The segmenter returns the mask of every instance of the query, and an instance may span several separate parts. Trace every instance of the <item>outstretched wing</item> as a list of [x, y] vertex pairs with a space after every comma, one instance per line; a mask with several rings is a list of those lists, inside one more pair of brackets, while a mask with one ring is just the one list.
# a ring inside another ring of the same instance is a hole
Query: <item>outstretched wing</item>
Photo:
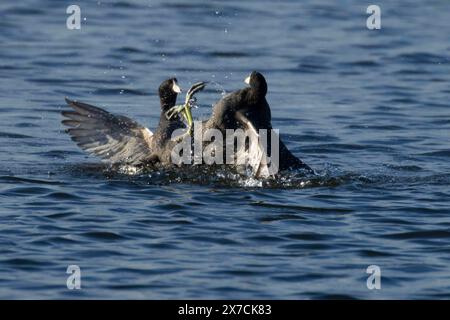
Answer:
[[67, 118], [61, 122], [70, 128], [67, 131], [80, 148], [103, 159], [111, 163], [119, 163], [136, 164], [148, 157], [151, 152], [151, 142], [153, 138], [153, 133], [149, 130], [127, 117], [115, 115], [97, 107], [87, 104], [66, 99], [67, 104], [75, 110], [73, 111], [63, 111], [62, 115]]
[[[236, 163], [241, 164], [245, 163], [251, 169], [252, 173], [255, 177], [259, 177], [266, 178], [275, 175], [278, 171], [278, 155], [275, 150], [272, 154], [269, 162], [268, 151], [268, 147], [267, 143], [272, 143], [272, 137], [270, 142], [266, 141], [264, 144], [259, 133], [251, 121], [240, 112], [236, 112], [235, 117], [249, 138], [248, 144], [243, 144], [236, 152]], [[274, 136], [273, 138], [278, 138], [278, 136]], [[277, 133], [271, 132], [272, 135]]]

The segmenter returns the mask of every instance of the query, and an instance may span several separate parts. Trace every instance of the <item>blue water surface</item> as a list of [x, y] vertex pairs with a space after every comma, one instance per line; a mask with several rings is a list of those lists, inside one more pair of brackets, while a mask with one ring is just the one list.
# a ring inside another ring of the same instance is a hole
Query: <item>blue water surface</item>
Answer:
[[[450, 298], [450, 23], [450, 1], [377, 1], [382, 13], [380, 30], [366, 29], [367, 7], [372, 3], [361, 1], [236, 1], [164, 0], [138, 1], [23, 1], [0, 2], [0, 251], [0, 299], [57, 299], [86, 298], [165, 299], [230, 298], [305, 299], [334, 298], [382, 299], [403, 298]], [[207, 90], [198, 96], [201, 107], [193, 111], [197, 119], [207, 118], [222, 93], [244, 87], [243, 80], [253, 69], [263, 72], [269, 83], [268, 100], [272, 109], [273, 123], [290, 149], [318, 172], [317, 177], [285, 176], [271, 183], [229, 175], [185, 175], [163, 172], [133, 177], [112, 173], [77, 148], [60, 124], [65, 95], [131, 117], [154, 130], [159, 117], [157, 86], [165, 79], [174, 75], [185, 89], [198, 80], [211, 81]], [[73, 3], [81, 6], [81, 30], [66, 29], [66, 8]], [[368, 265], [378, 265], [381, 270], [381, 290], [369, 290], [366, 285]], [[66, 285], [68, 265], [81, 267], [81, 290], [69, 290]]]

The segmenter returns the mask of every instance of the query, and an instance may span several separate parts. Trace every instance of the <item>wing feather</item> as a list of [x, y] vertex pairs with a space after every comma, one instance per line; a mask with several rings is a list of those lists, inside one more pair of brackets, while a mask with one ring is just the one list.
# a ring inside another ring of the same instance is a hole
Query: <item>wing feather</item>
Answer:
[[63, 111], [62, 114], [66, 119], [61, 122], [68, 127], [67, 131], [74, 142], [75, 141], [79, 147], [87, 152], [95, 155], [110, 163], [118, 163], [137, 164], [145, 159], [152, 153], [151, 144], [153, 137], [153, 133], [148, 129], [140, 125], [136, 122], [126, 117], [115, 115], [97, 107], [84, 103], [66, 99], [67, 104], [72, 107], [73, 111]]
[[261, 142], [259, 134], [252, 122], [240, 112], [236, 112], [235, 117], [249, 137], [249, 145], [243, 144], [240, 149], [236, 151], [236, 163], [245, 163], [251, 169], [253, 176], [266, 178], [274, 175], [274, 167], [272, 163], [269, 167], [267, 150]]

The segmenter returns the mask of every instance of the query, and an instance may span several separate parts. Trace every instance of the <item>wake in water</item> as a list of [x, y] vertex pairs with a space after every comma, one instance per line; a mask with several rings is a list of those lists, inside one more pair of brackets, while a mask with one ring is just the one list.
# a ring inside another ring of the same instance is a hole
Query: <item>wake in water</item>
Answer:
[[364, 175], [352, 173], [342, 172], [335, 168], [327, 168], [319, 171], [312, 174], [307, 171], [300, 170], [290, 171], [281, 171], [276, 176], [265, 178], [253, 176], [251, 170], [239, 172], [233, 168], [225, 165], [207, 166], [191, 166], [155, 169], [151, 170], [128, 166], [113, 166], [101, 164], [84, 164], [66, 167], [63, 169], [70, 174], [75, 174], [80, 178], [80, 174], [92, 178], [105, 179], [117, 181], [125, 181], [145, 185], [192, 184], [219, 187], [252, 188], [298, 189], [320, 187], [336, 187], [344, 184], [369, 181]]
[[218, 165], [186, 166], [180, 167], [145, 169], [133, 166], [125, 165], [119, 166], [115, 165], [95, 164], [81, 164], [63, 168], [68, 174], [84, 175], [101, 179], [128, 181], [135, 183], [152, 185], [185, 184], [205, 185], [226, 187], [275, 188], [301, 188], [317, 185], [316, 180], [323, 180], [322, 176], [309, 173], [303, 170], [280, 172], [275, 176], [266, 178], [253, 176], [251, 169], [237, 171], [235, 167], [224, 165]]
[[114, 166], [102, 164], [81, 164], [63, 167], [63, 171], [69, 174], [93, 178], [123, 181], [145, 185], [155, 185], [188, 184], [220, 187], [251, 188], [299, 189], [323, 187], [332, 188], [344, 185], [354, 185], [357, 189], [367, 187], [404, 187], [414, 185], [446, 185], [450, 184], [450, 174], [435, 174], [427, 171], [420, 174], [421, 169], [415, 168], [411, 169], [402, 167], [383, 166], [371, 172], [358, 172], [344, 171], [333, 165], [327, 165], [312, 174], [306, 171], [301, 170], [279, 172], [275, 177], [261, 178], [253, 177], [251, 171], [246, 172], [238, 171], [225, 165], [219, 166], [191, 166], [155, 169], [151, 170], [128, 166]]

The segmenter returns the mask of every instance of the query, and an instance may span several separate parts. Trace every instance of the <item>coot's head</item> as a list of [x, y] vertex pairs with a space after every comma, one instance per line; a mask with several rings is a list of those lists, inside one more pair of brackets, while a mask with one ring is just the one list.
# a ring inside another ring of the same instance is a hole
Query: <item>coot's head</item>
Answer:
[[244, 82], [249, 85], [253, 90], [257, 92], [259, 96], [264, 97], [266, 97], [265, 96], [267, 92], [267, 83], [263, 75], [257, 71], [253, 71], [245, 80]]
[[177, 80], [176, 78], [171, 78], [162, 82], [159, 88], [159, 94], [161, 105], [162, 110], [167, 110], [175, 105], [178, 93], [181, 93], [181, 89], [178, 85]]

